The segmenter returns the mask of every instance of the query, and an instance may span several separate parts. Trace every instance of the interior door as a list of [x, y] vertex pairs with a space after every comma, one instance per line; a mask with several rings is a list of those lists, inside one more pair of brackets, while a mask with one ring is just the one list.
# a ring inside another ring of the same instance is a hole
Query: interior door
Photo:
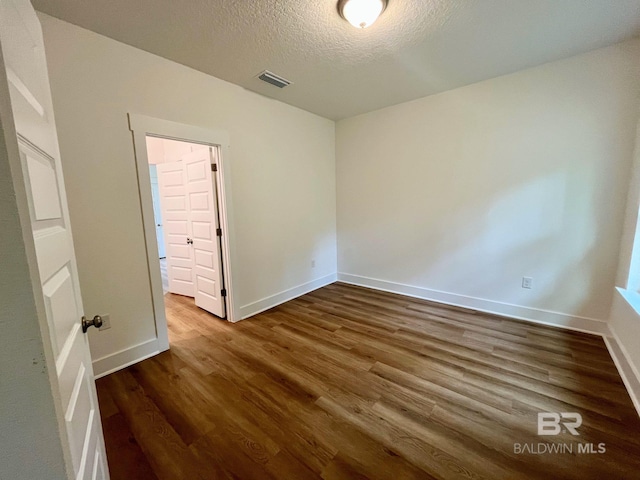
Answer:
[[64, 411], [64, 421], [69, 445], [64, 441], [63, 447], [69, 454], [71, 463], [68, 468], [77, 479], [108, 479], [102, 431], [88, 342], [81, 328], [80, 321], [83, 310], [56, 133], [41, 28], [34, 10], [28, 0], [0, 0], [0, 39], [4, 60], [0, 73], [7, 76], [10, 89], [11, 108], [18, 134], [18, 141], [29, 204], [30, 216], [36, 249], [40, 286], [43, 293], [55, 360], [58, 388]]
[[184, 167], [182, 162], [157, 164], [158, 182], [160, 195], [167, 263], [167, 273], [169, 288], [169, 292], [192, 297], [195, 297], [195, 290], [193, 268], [193, 252], [189, 218], [189, 211]]
[[212, 175], [212, 167], [215, 163], [213, 156], [214, 150], [210, 147], [203, 147], [183, 157], [185, 175], [188, 197], [188, 203], [194, 261], [195, 301], [196, 305], [222, 318], [226, 315], [222, 269], [221, 248], [218, 211], [215, 180]]

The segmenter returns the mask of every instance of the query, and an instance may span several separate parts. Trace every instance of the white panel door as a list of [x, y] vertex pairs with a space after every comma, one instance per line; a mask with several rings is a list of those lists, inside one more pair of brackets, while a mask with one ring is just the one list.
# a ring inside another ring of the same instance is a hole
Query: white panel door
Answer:
[[158, 182], [163, 223], [169, 292], [186, 296], [195, 297], [193, 264], [193, 251], [189, 220], [188, 202], [183, 162], [157, 164]]
[[9, 82], [11, 107], [18, 135], [18, 141], [29, 204], [30, 215], [36, 250], [40, 286], [43, 293], [58, 381], [57, 389], [62, 402], [67, 438], [63, 440], [63, 447], [67, 452], [71, 463], [68, 468], [76, 479], [108, 479], [102, 431], [88, 341], [81, 328], [80, 320], [83, 310], [56, 133], [41, 28], [35, 12], [28, 0], [0, 0], [0, 39], [4, 60], [0, 74], [6, 75]]
[[183, 157], [190, 222], [193, 244], [195, 296], [196, 305], [222, 318], [226, 315], [222, 269], [220, 236], [216, 235], [219, 227], [215, 182], [212, 175], [213, 151], [211, 147], [203, 147]]

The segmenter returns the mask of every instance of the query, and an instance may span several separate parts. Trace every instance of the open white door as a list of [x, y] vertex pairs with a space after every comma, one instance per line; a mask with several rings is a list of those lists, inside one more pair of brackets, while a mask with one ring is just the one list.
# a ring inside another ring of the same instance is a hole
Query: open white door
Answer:
[[193, 269], [193, 255], [192, 242], [189, 221], [189, 214], [185, 175], [183, 162], [157, 164], [158, 182], [163, 223], [167, 263], [167, 271], [169, 292], [186, 296], [195, 297], [195, 291]]
[[194, 263], [195, 302], [197, 306], [222, 318], [226, 315], [222, 269], [221, 250], [218, 210], [214, 179], [211, 175], [215, 165], [212, 147], [203, 147], [183, 157], [182, 162], [184, 166], [192, 240]]
[[67, 468], [76, 479], [104, 479], [108, 477], [102, 431], [89, 347], [80, 322], [83, 311], [59, 152], [41, 29], [37, 16], [28, 0], [0, 0], [0, 39], [4, 60], [0, 74], [6, 75], [9, 83], [12, 112], [16, 127], [28, 199], [41, 286], [45, 304], [55, 362], [59, 393], [62, 403], [68, 443], [62, 441], [71, 463]]

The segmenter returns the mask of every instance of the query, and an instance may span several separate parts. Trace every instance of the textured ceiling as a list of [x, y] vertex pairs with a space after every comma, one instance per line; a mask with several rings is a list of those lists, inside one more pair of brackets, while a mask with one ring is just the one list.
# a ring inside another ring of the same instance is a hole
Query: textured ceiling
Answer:
[[[328, 118], [340, 119], [501, 75], [612, 44], [640, 34], [640, 0], [390, 0], [387, 9], [375, 25], [365, 30], [355, 29], [338, 15], [334, 0], [32, 0], [36, 9], [61, 19]], [[256, 80], [255, 76], [266, 69], [286, 78], [294, 84], [282, 90]]]

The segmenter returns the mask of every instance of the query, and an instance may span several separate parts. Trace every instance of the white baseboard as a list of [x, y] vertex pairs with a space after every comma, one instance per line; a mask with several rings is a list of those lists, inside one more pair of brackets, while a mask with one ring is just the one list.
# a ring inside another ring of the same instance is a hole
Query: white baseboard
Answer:
[[100, 378], [151, 357], [161, 352], [157, 338], [142, 343], [92, 361], [95, 379]]
[[610, 336], [605, 336], [604, 340], [619, 373], [623, 381], [633, 403], [640, 416], [640, 374], [631, 360], [623, 343], [621, 341], [612, 327]]
[[[241, 307], [241, 319], [245, 319], [317, 289], [337, 281], [446, 304], [557, 327], [594, 334], [602, 336], [636, 409], [640, 416], [640, 373], [631, 360], [623, 344], [608, 323], [602, 320], [521, 306], [461, 295], [344, 273], [328, 275]], [[97, 379], [159, 354], [161, 350], [157, 339], [152, 339], [140, 344], [93, 361], [94, 374]]]
[[608, 322], [593, 318], [570, 315], [563, 313], [539, 309], [446, 292], [408, 285], [344, 273], [338, 273], [338, 280], [342, 282], [441, 303], [508, 317], [546, 325], [554, 326], [577, 331], [604, 336], [609, 334]]
[[[97, 379], [122, 369], [156, 355], [162, 351], [159, 344], [158, 339], [152, 339], [129, 348], [111, 354], [93, 361], [94, 376]], [[240, 319], [244, 319], [322, 287], [335, 282], [338, 276], [334, 273], [265, 298], [240, 308]]]
[[240, 319], [245, 319], [293, 299], [317, 289], [335, 282], [338, 276], [334, 273], [292, 288], [241, 307], [240, 310]]

